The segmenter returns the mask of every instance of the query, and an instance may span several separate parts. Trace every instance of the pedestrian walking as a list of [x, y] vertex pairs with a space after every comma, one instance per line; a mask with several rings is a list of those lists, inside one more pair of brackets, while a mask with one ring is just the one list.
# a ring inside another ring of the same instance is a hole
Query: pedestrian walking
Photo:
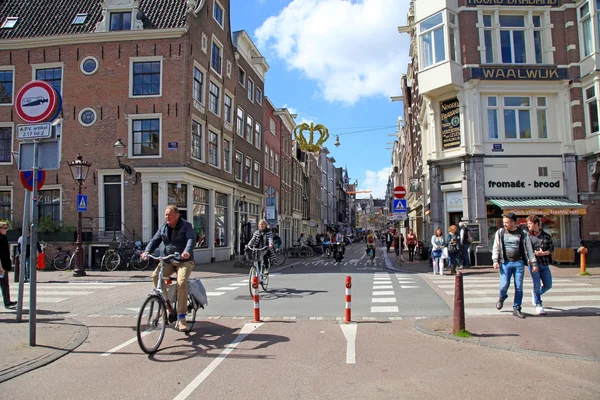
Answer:
[[389, 252], [393, 241], [393, 232], [389, 230], [388, 230], [386, 234], [385, 235], [386, 248], [387, 250], [385, 251]]
[[17, 303], [10, 300], [10, 293], [8, 272], [12, 269], [8, 239], [6, 235], [8, 228], [8, 224], [5, 222], [0, 222], [0, 289], [2, 292], [3, 300], [5, 308], [11, 308], [15, 307]]
[[400, 237], [399, 229], [395, 229], [393, 235], [393, 243], [395, 251], [396, 256], [400, 256], [402, 247]]
[[415, 248], [417, 244], [418, 240], [417, 236], [414, 232], [413, 229], [409, 229], [407, 234], [406, 237], [406, 241], [409, 253], [409, 261], [413, 263], [414, 259]]
[[441, 228], [437, 228], [434, 232], [434, 234], [431, 239], [432, 250], [433, 272], [435, 274], [443, 275], [444, 267], [443, 255], [443, 251], [446, 246], [446, 242], [443, 236]]
[[469, 235], [468, 228], [466, 222], [461, 221], [459, 224], [460, 231], [459, 232], [459, 248], [461, 256], [461, 266], [458, 268], [460, 269], [467, 268], [465, 269], [471, 268], [470, 257], [469, 252], [471, 243], [469, 239]]
[[457, 226], [452, 224], [449, 228], [447, 237], [446, 241], [448, 245], [447, 246], [449, 258], [449, 266], [451, 275], [455, 275], [456, 269], [460, 264], [459, 237], [457, 233]]
[[496, 309], [501, 310], [506, 299], [508, 297], [507, 293], [511, 279], [514, 275], [514, 284], [515, 288], [513, 308], [513, 315], [524, 320], [525, 316], [521, 311], [522, 307], [524, 268], [525, 262], [537, 268], [537, 261], [534, 254], [530, 238], [528, 233], [523, 231], [516, 225], [517, 217], [512, 211], [502, 215], [503, 219], [503, 226], [495, 233], [492, 253], [493, 267], [500, 270], [500, 279], [499, 298], [496, 304]]
[[552, 253], [554, 249], [552, 238], [549, 234], [540, 228], [540, 218], [534, 214], [527, 217], [527, 224], [533, 249], [537, 262], [537, 268], [531, 265], [529, 267], [533, 284], [532, 297], [532, 303], [536, 308], [537, 315], [545, 315], [546, 313], [542, 305], [542, 295], [552, 288], [552, 278], [551, 271], [549, 266], [552, 262]]
[[[28, 282], [30, 278], [30, 242], [29, 244], [30, 236], [30, 229], [27, 233], [28, 243], [25, 250], [25, 282]], [[20, 236], [17, 242], [17, 247], [18, 255], [22, 257], [22, 250], [23, 236]], [[40, 254], [42, 251], [39, 241], [37, 243], [37, 250]]]

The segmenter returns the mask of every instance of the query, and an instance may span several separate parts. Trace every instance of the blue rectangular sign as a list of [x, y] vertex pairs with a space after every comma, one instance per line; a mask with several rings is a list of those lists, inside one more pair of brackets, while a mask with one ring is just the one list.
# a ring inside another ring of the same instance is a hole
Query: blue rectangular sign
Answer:
[[87, 212], [88, 210], [88, 195], [78, 194], [77, 197], [77, 211], [80, 212]]
[[406, 199], [394, 199], [393, 202], [393, 212], [396, 213], [406, 213], [407, 211]]

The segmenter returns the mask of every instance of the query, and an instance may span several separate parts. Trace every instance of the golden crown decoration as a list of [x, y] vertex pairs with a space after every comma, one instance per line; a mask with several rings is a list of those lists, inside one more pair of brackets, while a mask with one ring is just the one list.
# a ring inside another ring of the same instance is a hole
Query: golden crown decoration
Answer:
[[[311, 121], [310, 125], [307, 123], [302, 123], [295, 127], [294, 131], [296, 140], [300, 146], [300, 149], [307, 152], [319, 152], [323, 144], [328, 140], [329, 136], [328, 129], [324, 125], [320, 124], [315, 125]], [[320, 136], [315, 144], [314, 141], [315, 132], [318, 132]], [[303, 133], [305, 131], [309, 131], [309, 140], [307, 141]]]

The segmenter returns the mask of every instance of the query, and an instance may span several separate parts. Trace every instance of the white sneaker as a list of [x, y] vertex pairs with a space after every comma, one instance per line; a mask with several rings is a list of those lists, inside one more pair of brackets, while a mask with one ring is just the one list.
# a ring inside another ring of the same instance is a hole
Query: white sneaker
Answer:
[[443, 270], [439, 272], [439, 275], [443, 276], [444, 275]]
[[534, 292], [532, 289], [531, 296], [531, 301], [533, 306], [537, 306], [536, 305], [535, 299]]
[[536, 306], [536, 313], [539, 315], [546, 315], [546, 313], [543, 307], [541, 306]]

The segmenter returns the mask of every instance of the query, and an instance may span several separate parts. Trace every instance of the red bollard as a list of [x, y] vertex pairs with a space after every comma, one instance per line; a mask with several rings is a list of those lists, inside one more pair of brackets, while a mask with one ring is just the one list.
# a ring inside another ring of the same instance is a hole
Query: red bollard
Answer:
[[254, 303], [254, 318], [252, 322], [262, 322], [260, 318], [259, 294], [258, 287], [258, 276], [257, 278], [256, 276], [252, 278], [253, 297]]
[[346, 323], [350, 323], [351, 321], [351, 286], [352, 288], [351, 280], [351, 276], [347, 276], [346, 279], [345, 305], [345, 311], [344, 322]]
[[460, 331], [465, 329], [464, 297], [463, 280], [463, 276], [462, 271], [457, 271], [455, 278], [454, 302], [453, 323], [453, 329], [452, 333], [455, 334]]

